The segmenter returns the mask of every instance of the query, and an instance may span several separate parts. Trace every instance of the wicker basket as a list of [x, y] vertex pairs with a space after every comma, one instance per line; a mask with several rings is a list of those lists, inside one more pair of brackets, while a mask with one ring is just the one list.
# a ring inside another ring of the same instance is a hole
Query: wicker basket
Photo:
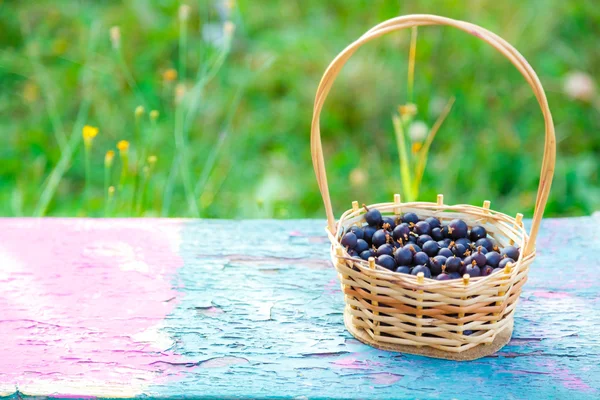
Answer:
[[[327, 231], [332, 244], [331, 258], [338, 272], [345, 298], [344, 321], [349, 332], [362, 342], [382, 349], [459, 360], [475, 359], [494, 353], [509, 341], [512, 333], [514, 313], [522, 287], [526, 281], [529, 267], [535, 256], [535, 241], [551, 185], [555, 161], [555, 137], [552, 119], [543, 88], [536, 74], [518, 51], [498, 36], [474, 24], [431, 15], [410, 15], [391, 19], [374, 27], [342, 51], [328, 67], [317, 89], [311, 131], [311, 148], [313, 164], [325, 206], [328, 223]], [[340, 243], [341, 236], [353, 225], [364, 225], [364, 210], [354, 201], [352, 209], [345, 212], [336, 224], [331, 204], [321, 143], [319, 121], [321, 109], [337, 75], [345, 63], [362, 44], [390, 32], [423, 25], [446, 25], [455, 27], [479, 38], [493, 46], [514, 64], [532, 88], [541, 108], [545, 123], [545, 146], [541, 174], [530, 234], [525, 231], [520, 213], [516, 218], [491, 210], [489, 200], [481, 207], [466, 205], [445, 205], [442, 195], [438, 195], [437, 202], [400, 203], [400, 195], [395, 195], [393, 202], [368, 206], [391, 216], [413, 211], [422, 217], [435, 216], [443, 222], [456, 218], [464, 219], [469, 226], [483, 225], [502, 247], [515, 243], [521, 250], [519, 259], [502, 272], [482, 277], [440, 281], [392, 272], [375, 265], [372, 259], [368, 262], [351, 258]]]

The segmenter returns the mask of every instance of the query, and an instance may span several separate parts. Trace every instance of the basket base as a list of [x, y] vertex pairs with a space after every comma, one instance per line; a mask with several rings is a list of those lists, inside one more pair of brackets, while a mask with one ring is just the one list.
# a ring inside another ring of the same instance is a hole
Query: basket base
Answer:
[[510, 341], [513, 330], [513, 321], [503, 331], [499, 333], [491, 344], [485, 344], [479, 345], [459, 353], [448, 352], [427, 346], [418, 347], [414, 346], [375, 342], [367, 332], [352, 325], [352, 315], [344, 310], [344, 320], [346, 328], [354, 337], [363, 343], [376, 348], [383, 350], [425, 356], [435, 358], [460, 361], [468, 361], [478, 359], [492, 354], [496, 352], [506, 345]]

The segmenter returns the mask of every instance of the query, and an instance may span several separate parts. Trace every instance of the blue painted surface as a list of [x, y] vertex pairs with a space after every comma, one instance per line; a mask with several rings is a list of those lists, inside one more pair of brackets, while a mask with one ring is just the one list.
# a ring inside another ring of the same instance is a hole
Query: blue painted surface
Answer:
[[[580, 237], [600, 238], [600, 229], [588, 219], [546, 220], [538, 244], [538, 253], [517, 312], [513, 340], [499, 354], [476, 361], [462, 363], [380, 351], [359, 343], [345, 331], [342, 320], [343, 300], [335, 272], [326, 262], [329, 246], [324, 234], [322, 221], [243, 222], [224, 232], [222, 222], [189, 223], [185, 229], [182, 251], [185, 263], [176, 280], [184, 297], [169, 321], [167, 331], [177, 341], [173, 351], [185, 357], [188, 364], [164, 365], [164, 373], [173, 374], [173, 381], [149, 388], [148, 395], [172, 397], [274, 397], [442, 398], [503, 398], [510, 399], [559, 398], [600, 399], [600, 340], [597, 333], [600, 326], [600, 291], [593, 278], [600, 265], [592, 250], [598, 246], [581, 247]], [[270, 233], [268, 243], [247, 234], [257, 228]], [[569, 254], [559, 252], [565, 239]], [[208, 236], [212, 245], [203, 247], [202, 242]], [[229, 241], [237, 246], [222, 246]]]
[[[180, 244], [178, 249], [144, 252], [146, 264], [125, 264], [126, 268], [89, 268], [75, 258], [63, 261], [81, 265], [89, 275], [96, 273], [109, 284], [132, 276], [131, 268], [140, 268], [139, 276], [161, 284], [146, 286], [145, 292], [121, 293], [123, 298], [140, 299], [146, 309], [167, 310], [166, 317], [148, 319], [149, 329], [126, 340], [132, 321], [142, 318], [134, 313], [116, 316], [124, 328], [116, 331], [113, 363], [99, 358], [99, 349], [83, 354], [69, 354], [51, 375], [36, 362], [0, 371], [0, 392], [15, 398], [30, 395], [78, 398], [85, 394], [92, 397], [189, 398], [356, 398], [381, 399], [397, 398], [444, 399], [600, 399], [600, 291], [596, 278], [600, 265], [597, 255], [600, 239], [600, 218], [544, 220], [538, 241], [538, 253], [518, 306], [512, 342], [495, 355], [471, 362], [456, 362], [380, 351], [359, 343], [346, 332], [342, 321], [343, 299], [335, 271], [328, 261], [329, 244], [324, 231], [324, 221], [206, 221], [132, 220], [113, 222], [128, 237], [166, 237], [165, 242]], [[73, 326], [57, 320], [71, 336], [56, 337], [36, 319], [43, 320], [44, 309], [33, 307], [27, 310], [31, 315], [18, 332], [22, 346], [35, 346], [43, 363], [53, 362], [45, 348], [86, 344], [92, 338], [109, 334], [92, 314]], [[111, 220], [85, 220], [60, 242], [66, 248], [75, 247], [83, 234], [96, 239], [99, 231], [110, 232]], [[28, 238], [26, 225], [59, 224], [55, 219], [33, 224], [25, 221], [20, 234]], [[41, 281], [47, 293], [54, 293], [52, 279]], [[122, 239], [135, 249], [147, 241]], [[96, 247], [96, 256], [106, 256], [105, 247]], [[85, 304], [98, 306], [101, 301], [88, 298]], [[13, 277], [30, 276], [24, 264], [22, 273]], [[63, 265], [54, 258], [55, 269]], [[89, 262], [90, 252], [81, 253]], [[147, 275], [156, 268], [158, 275]]]

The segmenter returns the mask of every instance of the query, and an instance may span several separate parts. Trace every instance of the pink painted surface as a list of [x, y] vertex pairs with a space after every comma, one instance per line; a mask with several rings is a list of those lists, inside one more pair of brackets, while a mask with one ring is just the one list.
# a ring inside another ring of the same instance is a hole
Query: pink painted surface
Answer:
[[0, 296], [0, 386], [20, 385], [26, 387], [44, 388], [44, 393], [74, 394], [103, 393], [96, 388], [110, 388], [128, 395], [140, 394], [155, 374], [148, 366], [154, 360], [172, 360], [167, 349], [172, 346], [170, 338], [160, 331], [162, 322], [177, 303], [172, 280], [182, 261], [178, 254], [180, 222], [174, 221], [158, 225], [149, 220], [134, 224], [122, 221], [68, 219], [64, 220], [4, 220], [0, 241], [0, 281], [2, 289]]

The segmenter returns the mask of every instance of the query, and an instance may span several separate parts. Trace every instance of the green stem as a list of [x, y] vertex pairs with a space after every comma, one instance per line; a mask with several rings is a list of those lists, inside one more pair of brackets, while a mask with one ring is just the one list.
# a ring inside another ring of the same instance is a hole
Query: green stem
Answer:
[[412, 191], [411, 186], [412, 179], [411, 178], [408, 153], [406, 147], [406, 140], [400, 117], [395, 114], [392, 118], [400, 160], [400, 164], [401, 182], [403, 190], [403, 196], [408, 202], [415, 201]]
[[85, 183], [84, 198], [84, 202], [87, 209], [90, 205], [90, 196], [91, 180], [90, 176], [91, 172], [91, 161], [90, 152], [91, 144], [85, 143], [84, 146], [85, 168]]
[[61, 180], [64, 174], [70, 166], [73, 154], [82, 139], [81, 130], [85, 120], [87, 118], [91, 102], [91, 95], [93, 91], [90, 89], [91, 85], [91, 68], [88, 67], [91, 62], [91, 57], [95, 48], [96, 40], [100, 24], [95, 22], [92, 26], [86, 54], [86, 60], [80, 76], [83, 96], [73, 128], [71, 135], [64, 150], [61, 154], [59, 161], [50, 174], [44, 185], [42, 192], [33, 214], [34, 216], [39, 217], [44, 216], [50, 203], [54, 196]]

